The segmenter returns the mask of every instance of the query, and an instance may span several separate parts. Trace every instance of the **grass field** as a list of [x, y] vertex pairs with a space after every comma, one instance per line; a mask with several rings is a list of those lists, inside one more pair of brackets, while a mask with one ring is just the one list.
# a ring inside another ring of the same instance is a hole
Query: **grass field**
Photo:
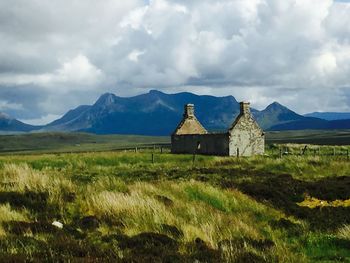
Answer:
[[168, 144], [170, 141], [169, 137], [133, 136], [135, 135], [97, 135], [85, 133], [59, 133], [53, 132], [51, 133], [39, 133], [8, 135], [0, 135], [0, 153], [24, 153], [28, 154], [33, 153], [43, 153], [76, 152], [107, 151], [124, 148], [139, 146], [151, 146], [154, 144]]
[[[163, 136], [159, 137], [128, 135], [97, 135], [85, 133], [54, 133], [36, 133], [28, 134], [0, 135], [0, 154], [8, 154], [12, 153], [16, 154], [45, 153], [58, 153], [102, 151], [110, 151], [137, 146], [140, 147], [151, 147], [154, 145], [170, 144], [170, 137]], [[266, 144], [272, 144], [293, 143], [306, 144], [350, 145], [350, 130], [334, 130], [332, 131], [300, 131], [266, 132]]]
[[[125, 136], [112, 135], [102, 136], [80, 133], [44, 133], [0, 136], [0, 262], [64, 261], [73, 262], [225, 262], [350, 262], [350, 186], [349, 131], [320, 132], [316, 131], [267, 133], [266, 156], [239, 159], [224, 157], [196, 156], [194, 164], [192, 155], [170, 155], [165, 149], [161, 155], [158, 147], [153, 153], [153, 145], [169, 144], [169, 137]], [[135, 147], [142, 148], [138, 153], [126, 149]], [[343, 146], [320, 146], [315, 144], [331, 144]], [[306, 148], [303, 152], [306, 143], [314, 143]]]
[[329, 145], [350, 145], [350, 130], [303, 130], [299, 131], [266, 132], [266, 141], [271, 144], [274, 143], [291, 143], [306, 144]]
[[[286, 145], [282, 149], [297, 155], [287, 155], [276, 159], [277, 150], [282, 146], [271, 145], [268, 149], [267, 156], [240, 158], [197, 156], [193, 165], [191, 155], [176, 155], [155, 153], [153, 164], [150, 150], [139, 152], [64, 153], [29, 155], [5, 155], [0, 157], [0, 262], [46, 261], [51, 262], [240, 262], [350, 262], [350, 163], [346, 156], [336, 155], [313, 156], [312, 149], [303, 156], [297, 156], [300, 146]], [[324, 147], [320, 150], [325, 153], [333, 151], [333, 147]], [[55, 220], [63, 224], [62, 228], [51, 225]], [[347, 147], [336, 147], [336, 152], [343, 152]]]

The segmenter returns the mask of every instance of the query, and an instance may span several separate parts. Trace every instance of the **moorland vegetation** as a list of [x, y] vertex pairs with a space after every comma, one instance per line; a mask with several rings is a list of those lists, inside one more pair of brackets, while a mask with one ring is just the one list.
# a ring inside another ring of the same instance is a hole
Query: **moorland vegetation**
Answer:
[[269, 145], [267, 155], [245, 158], [198, 156], [184, 155], [174, 155], [148, 150], [136, 153], [131, 151], [121, 152], [64, 153], [31, 155], [5, 155], [0, 157], [0, 257], [3, 262], [47, 261], [132, 262], [203, 262], [344, 262], [350, 261], [350, 162], [346, 154], [348, 147], [336, 147], [336, 156], [333, 147], [311, 147], [301, 156], [300, 146], [292, 145], [277, 146]]

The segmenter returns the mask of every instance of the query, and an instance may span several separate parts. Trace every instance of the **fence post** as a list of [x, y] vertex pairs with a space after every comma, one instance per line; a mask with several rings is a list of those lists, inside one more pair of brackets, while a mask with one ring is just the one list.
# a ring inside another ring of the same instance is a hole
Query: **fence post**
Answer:
[[161, 146], [160, 148], [160, 152], [162, 155], [163, 151], [163, 146]]
[[306, 144], [302, 151], [302, 155], [305, 155], [305, 153], [307, 149], [307, 145]]
[[238, 147], [237, 149], [237, 158], [241, 157], [240, 156], [240, 152]]
[[280, 147], [279, 152], [279, 157], [281, 160], [282, 156], [282, 149]]
[[337, 155], [336, 154], [336, 150], [334, 146], [333, 151], [333, 156]]
[[154, 164], [154, 153], [152, 153], [152, 164]]
[[135, 148], [135, 153], [139, 152], [138, 151], [138, 148], [136, 146]]

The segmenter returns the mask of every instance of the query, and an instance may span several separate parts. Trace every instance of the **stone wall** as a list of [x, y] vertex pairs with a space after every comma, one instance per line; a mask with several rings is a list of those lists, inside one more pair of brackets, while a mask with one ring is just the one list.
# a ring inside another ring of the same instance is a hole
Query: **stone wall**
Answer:
[[225, 156], [229, 155], [229, 133], [213, 133], [209, 134], [181, 135], [172, 135], [172, 153], [188, 153], [192, 154], [195, 152], [199, 154], [210, 155], [221, 155]]
[[246, 156], [259, 155], [264, 154], [265, 141], [265, 137], [263, 132], [255, 121], [252, 117], [249, 111], [244, 111], [238, 116], [235, 122], [232, 127], [229, 131], [229, 140], [230, 156], [236, 156], [238, 152], [237, 149], [239, 150], [239, 156]]
[[259, 155], [264, 153], [265, 142], [264, 133], [251, 115], [249, 102], [240, 102], [240, 114], [230, 128], [227, 133], [208, 133], [196, 118], [194, 114], [194, 104], [189, 104], [185, 105], [185, 110], [183, 118], [172, 136], [172, 153], [187, 153], [192, 154], [194, 153], [210, 155], [237, 156], [238, 152], [240, 156], [246, 156]]

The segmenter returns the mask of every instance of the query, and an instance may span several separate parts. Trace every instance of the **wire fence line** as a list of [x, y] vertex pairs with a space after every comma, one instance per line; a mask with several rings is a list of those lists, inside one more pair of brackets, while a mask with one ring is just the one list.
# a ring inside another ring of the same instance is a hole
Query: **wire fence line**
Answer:
[[323, 147], [308, 147], [308, 145], [306, 145], [302, 147], [289, 147], [281, 146], [268, 150], [271, 152], [271, 156], [273, 157], [277, 157], [282, 158], [285, 156], [291, 156], [312, 157], [342, 157], [348, 159], [350, 159], [350, 152], [349, 148], [339, 147], [329, 147], [331, 146]]
[[171, 144], [140, 144], [133, 146], [126, 146], [114, 147], [106, 149], [98, 149], [81, 150], [77, 149], [73, 150], [63, 150], [41, 149], [22, 149], [8, 150], [0, 151], [0, 155], [31, 155], [54, 154], [72, 154], [81, 153], [106, 152], [136, 152], [149, 151], [153, 150], [154, 151], [158, 151], [164, 153], [170, 152], [171, 148]]
[[[131, 146], [120, 146], [113, 148], [113, 147], [106, 149], [100, 148], [102, 149], [68, 150], [59, 150], [55, 151], [51, 149], [45, 149], [35, 150], [37, 149], [9, 150], [0, 152], [0, 155], [31, 155], [54, 154], [72, 154], [100, 152], [119, 152], [150, 153], [150, 159], [154, 164], [156, 154], [171, 153], [171, 143], [153, 143], [151, 144], [139, 144]], [[302, 145], [298, 146], [296, 145], [290, 146], [275, 144], [267, 144], [264, 158], [284, 158], [289, 156], [310, 157], [326, 157], [350, 160], [350, 151], [348, 147], [338, 146], [330, 147], [332, 146], [316, 146]], [[196, 161], [196, 155], [201, 155], [195, 152], [196, 153], [189, 154], [193, 163]], [[238, 158], [242, 157], [238, 153], [237, 156], [232, 156], [229, 158]]]

